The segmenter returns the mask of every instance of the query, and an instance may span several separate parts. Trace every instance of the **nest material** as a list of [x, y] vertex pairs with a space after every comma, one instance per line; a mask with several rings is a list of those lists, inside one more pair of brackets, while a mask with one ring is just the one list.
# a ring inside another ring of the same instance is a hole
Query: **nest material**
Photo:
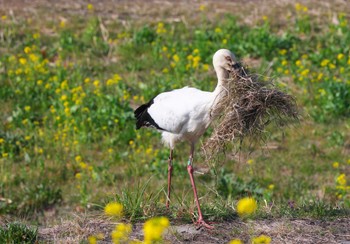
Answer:
[[227, 142], [231, 142], [238, 138], [241, 143], [246, 136], [255, 141], [260, 141], [264, 138], [266, 126], [272, 123], [279, 128], [293, 121], [299, 121], [299, 115], [295, 99], [291, 96], [277, 89], [272, 82], [265, 82], [261, 81], [259, 76], [250, 74], [241, 66], [239, 69], [232, 73], [229, 82], [227, 82], [226, 91], [224, 96], [215, 107], [213, 113], [217, 114], [219, 110], [221, 115], [215, 122], [214, 130], [210, 139], [205, 143], [204, 147], [206, 152], [211, 151], [206, 154], [212, 156], [221, 151], [223, 151]]

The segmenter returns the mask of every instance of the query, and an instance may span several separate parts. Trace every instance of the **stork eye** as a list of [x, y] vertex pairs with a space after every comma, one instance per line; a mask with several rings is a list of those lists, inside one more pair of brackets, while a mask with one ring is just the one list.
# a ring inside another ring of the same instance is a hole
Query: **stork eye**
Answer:
[[232, 62], [232, 58], [229, 56], [225, 56], [225, 58], [227, 61]]

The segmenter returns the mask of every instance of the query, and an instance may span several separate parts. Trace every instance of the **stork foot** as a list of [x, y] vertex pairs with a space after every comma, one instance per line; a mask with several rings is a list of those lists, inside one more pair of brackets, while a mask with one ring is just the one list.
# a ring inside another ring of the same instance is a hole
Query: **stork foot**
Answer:
[[212, 226], [207, 223], [202, 219], [199, 219], [195, 224], [197, 230], [202, 228], [203, 227], [207, 229], [214, 229], [214, 226]]

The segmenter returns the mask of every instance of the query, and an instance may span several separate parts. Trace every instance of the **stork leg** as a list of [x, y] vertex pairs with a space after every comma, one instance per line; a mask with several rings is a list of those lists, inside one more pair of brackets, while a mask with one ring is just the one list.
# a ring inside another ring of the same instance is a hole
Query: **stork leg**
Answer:
[[168, 184], [166, 204], [166, 208], [169, 209], [170, 200], [171, 186], [171, 181], [173, 168], [172, 161], [173, 155], [173, 151], [171, 148], [169, 157], [168, 162]]
[[188, 174], [189, 172], [190, 179], [194, 194], [194, 196], [198, 210], [199, 218], [196, 223], [196, 224], [198, 227], [199, 228], [203, 226], [204, 227], [209, 229], [213, 229], [214, 227], [207, 224], [204, 220], [200, 207], [199, 199], [198, 198], [197, 191], [193, 175], [193, 168], [192, 164], [193, 162], [194, 144], [191, 144], [191, 150], [187, 168]]

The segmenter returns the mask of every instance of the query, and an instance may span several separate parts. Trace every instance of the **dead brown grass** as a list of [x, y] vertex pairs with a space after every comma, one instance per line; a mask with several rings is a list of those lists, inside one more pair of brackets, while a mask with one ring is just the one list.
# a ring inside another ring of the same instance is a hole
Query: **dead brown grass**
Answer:
[[255, 74], [251, 74], [242, 65], [237, 71], [232, 73], [226, 87], [227, 90], [224, 96], [215, 109], [221, 111], [221, 115], [213, 125], [214, 129], [212, 135], [204, 145], [204, 149], [210, 157], [216, 157], [217, 153], [224, 151], [226, 143], [238, 141], [242, 142], [247, 136], [252, 141], [259, 143], [263, 142], [266, 133], [265, 128], [271, 123], [277, 130], [291, 122], [295, 122], [299, 120], [299, 112], [294, 97], [283, 92], [276, 88], [272, 81], [263, 81], [262, 77]]

